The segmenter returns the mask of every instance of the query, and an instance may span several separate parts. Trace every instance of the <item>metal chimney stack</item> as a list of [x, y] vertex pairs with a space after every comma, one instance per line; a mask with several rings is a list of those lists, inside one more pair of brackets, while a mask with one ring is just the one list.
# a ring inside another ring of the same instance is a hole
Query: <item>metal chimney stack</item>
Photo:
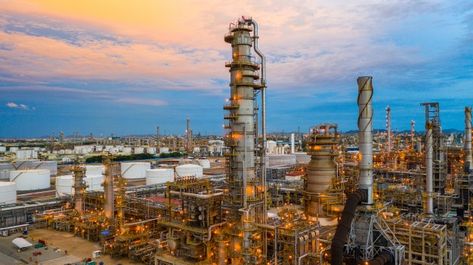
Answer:
[[111, 159], [108, 155], [104, 155], [106, 156], [103, 156], [103, 164], [105, 169], [104, 190], [104, 195], [105, 203], [104, 208], [105, 216], [109, 219], [113, 219], [114, 217], [114, 206], [115, 200], [113, 183], [113, 179], [112, 164]]
[[425, 214], [429, 215], [433, 215], [433, 130], [433, 126], [431, 122], [426, 122], [426, 143], [425, 147], [426, 155], [426, 193]]
[[415, 121], [413, 120], [411, 120], [410, 125], [410, 140], [412, 148], [413, 150], [415, 147], [414, 139], [415, 135]]
[[290, 138], [290, 144], [291, 150], [291, 154], [294, 154], [295, 152], [295, 134], [293, 133], [291, 133]]
[[465, 107], [465, 143], [464, 147], [465, 155], [465, 170], [469, 172], [472, 168], [473, 161], [472, 152], [472, 111], [471, 113], [472, 109], [471, 107]]
[[373, 204], [373, 176], [372, 167], [373, 163], [372, 142], [372, 122], [373, 118], [372, 97], [373, 95], [372, 76], [362, 76], [357, 79], [358, 87], [358, 100], [359, 114], [358, 118], [359, 140], [359, 151], [361, 155], [361, 160], [359, 165], [360, 173], [359, 185], [361, 190], [366, 190], [367, 194], [367, 200], [362, 203], [369, 204]]

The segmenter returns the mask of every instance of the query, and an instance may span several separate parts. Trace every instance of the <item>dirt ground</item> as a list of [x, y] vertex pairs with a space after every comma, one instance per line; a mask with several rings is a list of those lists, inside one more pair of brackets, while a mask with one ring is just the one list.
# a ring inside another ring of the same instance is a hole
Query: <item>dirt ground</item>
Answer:
[[[58, 248], [64, 251], [67, 251], [67, 254], [73, 256], [77, 257], [81, 259], [86, 258], [92, 258], [92, 252], [96, 250], [100, 250], [101, 248], [98, 243], [91, 242], [81, 238], [76, 237], [69, 233], [45, 229], [32, 229], [29, 236], [32, 241], [36, 241], [39, 239], [45, 240], [50, 248]], [[94, 259], [98, 264], [101, 260], [106, 265], [123, 265], [142, 264], [130, 260], [126, 258], [114, 259], [107, 255]]]

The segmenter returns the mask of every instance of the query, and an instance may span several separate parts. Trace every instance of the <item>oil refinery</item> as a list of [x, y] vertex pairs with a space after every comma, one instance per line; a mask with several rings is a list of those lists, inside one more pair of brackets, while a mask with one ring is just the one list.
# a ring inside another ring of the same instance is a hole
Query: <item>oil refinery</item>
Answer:
[[[472, 109], [468, 106], [464, 108], [465, 133], [454, 135], [445, 134], [442, 129], [440, 105], [436, 102], [419, 102], [419, 112], [425, 112], [425, 120], [410, 121], [411, 132], [395, 132], [391, 125], [392, 108], [374, 109], [373, 95], [376, 91], [376, 77], [362, 75], [352, 82], [359, 96], [352, 101], [358, 105], [358, 119], [352, 123], [359, 129], [353, 133], [341, 133], [335, 119], [311, 126], [305, 133], [268, 134], [266, 121], [267, 65], [263, 47], [259, 47], [260, 34], [256, 20], [243, 16], [229, 26], [223, 38], [232, 61], [223, 62], [229, 73], [228, 99], [223, 107], [225, 136], [209, 137], [193, 135], [190, 118], [186, 120], [184, 136], [161, 135], [159, 125], [155, 135], [139, 137], [65, 137], [63, 133], [57, 138], [22, 141], [3, 141], [0, 147], [0, 259], [9, 264], [62, 264], [247, 265], [251, 264], [284, 265], [469, 265], [473, 264], [473, 190]], [[379, 131], [373, 129], [374, 112], [386, 116], [386, 129]], [[54, 240], [59, 234], [63, 241]], [[417, 133], [415, 126], [422, 127]]]

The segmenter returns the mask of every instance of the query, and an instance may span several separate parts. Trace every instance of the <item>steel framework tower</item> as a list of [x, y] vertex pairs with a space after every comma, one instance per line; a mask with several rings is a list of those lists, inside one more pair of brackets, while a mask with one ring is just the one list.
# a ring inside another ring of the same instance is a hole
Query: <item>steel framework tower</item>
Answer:
[[420, 104], [425, 107], [425, 120], [426, 124], [431, 123], [432, 129], [432, 135], [433, 141], [432, 145], [433, 153], [433, 183], [434, 181], [433, 192], [441, 194], [445, 194], [446, 177], [447, 173], [446, 162], [446, 155], [444, 147], [444, 143], [442, 133], [440, 118], [440, 111], [438, 102], [428, 102]]

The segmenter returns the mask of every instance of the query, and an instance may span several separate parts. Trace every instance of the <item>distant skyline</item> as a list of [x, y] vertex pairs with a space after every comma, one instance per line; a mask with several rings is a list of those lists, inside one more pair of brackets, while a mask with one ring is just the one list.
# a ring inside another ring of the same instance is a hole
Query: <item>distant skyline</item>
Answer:
[[356, 76], [369, 75], [374, 77], [374, 128], [385, 128], [385, 106], [391, 105], [393, 130], [409, 129], [410, 120], [415, 120], [417, 131], [423, 131], [424, 115], [420, 102], [440, 102], [442, 128], [464, 128], [463, 106], [473, 105], [473, 2], [468, 0], [405, 0], [393, 1], [371, 0], [363, 1], [349, 0], [320, 1], [306, 0], [284, 1], [237, 1], [225, 2], [214, 0], [190, 1], [157, 1], [153, 0], [127, 1], [0, 0], [0, 138], [57, 135], [63, 130], [67, 136], [77, 131], [82, 134], [107, 135], [154, 134], [158, 124], [163, 133], [184, 134], [186, 117], [190, 117], [194, 133], [223, 135], [223, 105], [229, 94], [229, 74], [223, 63], [231, 58], [230, 46], [222, 40], [230, 23], [242, 15], [251, 16], [260, 24], [260, 48], [268, 59], [267, 93], [268, 131], [307, 131], [310, 126], [324, 122], [337, 123], [342, 131], [357, 129]]

